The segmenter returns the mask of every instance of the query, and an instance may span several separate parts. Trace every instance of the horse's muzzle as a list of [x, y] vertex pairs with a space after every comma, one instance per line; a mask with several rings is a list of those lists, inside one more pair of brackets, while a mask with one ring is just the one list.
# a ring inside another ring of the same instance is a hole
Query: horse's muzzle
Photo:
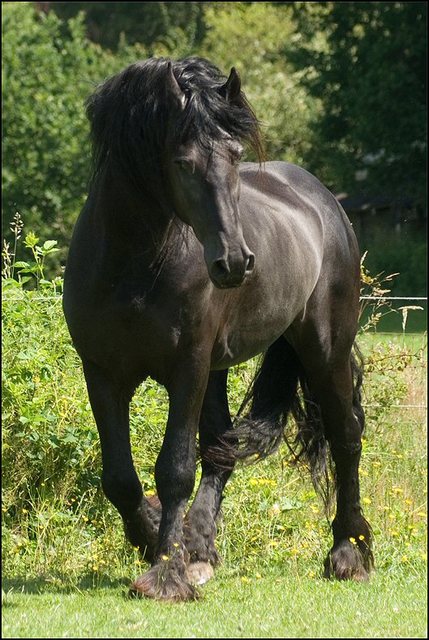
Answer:
[[229, 288], [239, 287], [252, 272], [255, 264], [255, 256], [249, 251], [242, 259], [236, 260], [220, 258], [212, 262], [209, 268], [209, 276], [215, 286], [222, 289]]

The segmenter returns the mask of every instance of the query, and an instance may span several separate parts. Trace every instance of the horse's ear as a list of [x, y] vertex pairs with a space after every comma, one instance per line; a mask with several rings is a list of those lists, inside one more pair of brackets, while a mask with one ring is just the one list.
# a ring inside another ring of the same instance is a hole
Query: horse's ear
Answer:
[[226, 98], [229, 102], [233, 102], [239, 97], [241, 88], [241, 80], [239, 75], [235, 68], [236, 67], [232, 67], [228, 78], [225, 84], [220, 87], [219, 92], [222, 96]]
[[181, 89], [174, 75], [172, 67], [172, 62], [168, 60], [167, 69], [167, 74], [166, 81], [167, 89], [177, 102], [179, 107], [182, 109], [184, 108], [186, 100], [186, 96]]

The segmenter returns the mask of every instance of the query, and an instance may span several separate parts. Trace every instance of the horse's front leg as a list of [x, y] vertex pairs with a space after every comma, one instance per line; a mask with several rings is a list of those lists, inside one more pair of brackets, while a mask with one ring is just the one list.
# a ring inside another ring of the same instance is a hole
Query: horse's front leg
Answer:
[[155, 467], [155, 476], [158, 495], [162, 506], [162, 512], [157, 549], [152, 568], [136, 580], [131, 587], [131, 592], [151, 598], [169, 600], [188, 600], [197, 598], [197, 592], [186, 576], [189, 556], [184, 543], [183, 526], [185, 511], [194, 486], [196, 459], [196, 433], [208, 378], [209, 368], [208, 359], [204, 358], [200, 352], [193, 358], [189, 358], [176, 368], [170, 382], [167, 387], [170, 401], [169, 414], [164, 440]]
[[132, 385], [115, 380], [109, 373], [91, 362], [83, 360], [83, 364], [89, 397], [100, 438], [102, 454], [102, 486], [105, 494], [117, 509], [122, 517], [126, 536], [133, 546], [138, 546], [143, 556], [149, 561], [153, 559], [157, 542], [160, 516], [159, 509], [143, 496], [142, 487], [134, 468], [131, 451], [129, 428], [129, 405], [134, 389]]

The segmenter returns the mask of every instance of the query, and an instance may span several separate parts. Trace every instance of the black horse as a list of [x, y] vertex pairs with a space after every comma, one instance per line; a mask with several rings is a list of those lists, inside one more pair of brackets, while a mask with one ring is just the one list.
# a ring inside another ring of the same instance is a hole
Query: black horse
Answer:
[[[155, 58], [133, 64], [98, 87], [87, 103], [94, 150], [94, 168], [88, 198], [74, 230], [65, 275], [64, 310], [70, 333], [83, 364], [89, 396], [101, 440], [104, 492], [122, 516], [127, 537], [153, 565], [133, 585], [133, 591], [151, 598], [185, 600], [197, 597], [196, 585], [210, 578], [219, 559], [215, 548], [216, 522], [224, 487], [237, 458], [268, 455], [279, 446], [290, 412], [298, 423], [295, 452], [306, 454], [314, 476], [326, 469], [327, 460], [333, 459], [337, 506], [333, 526], [333, 545], [325, 563], [325, 577], [365, 580], [372, 566], [370, 528], [360, 508], [358, 471], [364, 418], [360, 401], [361, 365], [353, 354], [359, 307], [360, 265], [358, 246], [350, 223], [334, 196], [311, 174], [285, 162], [241, 163], [242, 143], [249, 143], [260, 154], [262, 148], [257, 120], [241, 89], [239, 76], [233, 67], [227, 80], [211, 62], [195, 57], [176, 61]], [[145, 498], [132, 461], [129, 433], [129, 404], [136, 388], [148, 375], [166, 387], [169, 395], [169, 411], [164, 440], [154, 469], [159, 500]], [[263, 352], [263, 361], [249, 393], [247, 411], [233, 429], [226, 395], [228, 368]], [[202, 463], [202, 477], [194, 502], [186, 513], [195, 480], [197, 432]]]

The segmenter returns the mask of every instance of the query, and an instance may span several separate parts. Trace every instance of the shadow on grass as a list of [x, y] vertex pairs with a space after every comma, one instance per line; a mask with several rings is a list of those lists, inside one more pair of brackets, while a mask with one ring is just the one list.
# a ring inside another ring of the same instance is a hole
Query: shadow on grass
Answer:
[[79, 592], [90, 592], [94, 590], [105, 589], [116, 589], [123, 586], [127, 591], [131, 581], [130, 577], [110, 578], [107, 574], [95, 576], [90, 573], [84, 574], [74, 581], [67, 576], [60, 573], [31, 577], [24, 576], [4, 577], [2, 581], [2, 587], [3, 591], [6, 595], [10, 593], [18, 593], [40, 595], [47, 593], [58, 594], [67, 594]]

